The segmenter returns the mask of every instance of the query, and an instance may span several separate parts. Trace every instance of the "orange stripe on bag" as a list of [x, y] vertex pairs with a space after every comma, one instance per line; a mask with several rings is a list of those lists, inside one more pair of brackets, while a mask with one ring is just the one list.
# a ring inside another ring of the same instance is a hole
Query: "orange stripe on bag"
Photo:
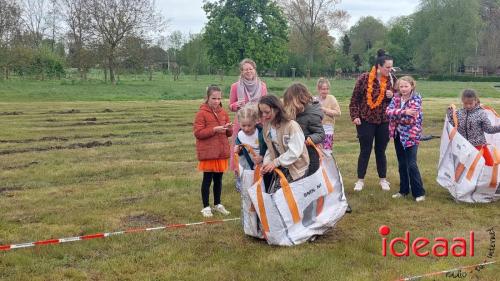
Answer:
[[500, 118], [500, 116], [492, 107], [484, 105], [481, 105], [482, 108], [486, 110], [490, 111], [498, 118]]
[[314, 147], [318, 154], [320, 159], [320, 164], [322, 171], [323, 178], [326, 184], [327, 190], [328, 190], [328, 194], [332, 193], [334, 190], [334, 189], [333, 185], [328, 177], [326, 170], [323, 164], [322, 163], [323, 157], [324, 159], [324, 154], [310, 138], [307, 139], [307, 144]]
[[257, 198], [260, 217], [264, 232], [264, 236], [265, 234], [265, 233], [269, 232], [269, 226], [267, 218], [267, 215], [265, 210], [263, 197], [262, 192], [262, 179], [258, 179], [260, 180], [257, 183], [257, 191], [256, 189], [257, 194]]
[[492, 188], [497, 188], [498, 178], [498, 170], [500, 159], [500, 154], [498, 150], [494, 147], [493, 146], [493, 150], [494, 164], [492, 172], [492, 176], [489, 187]]
[[235, 170], [238, 174], [238, 176], [240, 172], [239, 169], [239, 157], [238, 153], [234, 153], [234, 161], [236, 168]]
[[454, 127], [450, 133], [449, 136], [450, 141], [454, 138], [457, 132], [457, 128]]
[[456, 106], [453, 104], [450, 105], [450, 106], [452, 109], [452, 114], [454, 123], [454, 127], [457, 128], [458, 126], [458, 119]]
[[323, 196], [317, 199], [317, 203], [316, 214], [317, 216], [322, 212], [324, 204], [324, 198]]
[[[254, 168], [254, 185], [260, 178], [260, 171], [261, 167], [260, 164], [256, 164]], [[245, 144], [238, 144], [246, 148], [249, 153], [255, 158], [257, 156], [258, 156], [254, 149], [249, 145]], [[236, 163], [240, 162], [239, 161], [239, 156], [236, 152], [234, 158]], [[238, 164], [237, 170], [239, 173], [239, 166]]]
[[455, 182], [459, 182], [458, 181], [463, 173], [465, 169], [465, 167], [463, 163], [459, 163], [459, 164], [456, 169], [455, 174]]
[[476, 168], [477, 164], [481, 158], [484, 152], [484, 148], [481, 148], [481, 149], [477, 154], [473, 162], [466, 175], [467, 180], [471, 180]]
[[260, 165], [256, 165], [255, 167], [254, 174], [254, 183], [258, 181], [259, 179], [260, 181], [261, 176], [261, 172], [260, 174], [261, 169]]
[[458, 119], [456, 107], [454, 104], [451, 104], [450, 107], [452, 110], [452, 115], [454, 126], [454, 127], [450, 133], [449, 136], [450, 141], [454, 138], [458, 130]]
[[325, 181], [327, 189], [329, 194], [333, 192], [334, 190], [333, 186], [330, 181], [327, 174], [325, 169], [323, 167], [322, 170], [323, 177]]
[[281, 187], [283, 191], [284, 196], [292, 216], [293, 222], [296, 223], [300, 222], [300, 216], [299, 214], [298, 207], [292, 193], [291, 188], [286, 178], [282, 172], [278, 169], [273, 170], [279, 175], [280, 179]]

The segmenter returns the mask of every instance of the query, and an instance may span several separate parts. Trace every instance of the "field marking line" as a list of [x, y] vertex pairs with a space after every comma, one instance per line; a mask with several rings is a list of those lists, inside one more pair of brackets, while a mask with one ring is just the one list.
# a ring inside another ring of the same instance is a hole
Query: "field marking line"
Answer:
[[192, 226], [203, 225], [218, 224], [226, 222], [240, 220], [240, 218], [233, 218], [229, 219], [215, 220], [210, 220], [199, 222], [180, 224], [172, 224], [154, 227], [132, 228], [120, 231], [110, 232], [104, 232], [72, 237], [61, 238], [42, 240], [31, 242], [12, 244], [0, 245], [0, 251], [7, 251], [15, 249], [27, 248], [46, 245], [51, 245], [72, 242], [88, 240], [100, 238], [107, 238], [107, 237], [131, 233], [146, 232], [158, 230], [174, 229], [178, 228], [182, 228]]

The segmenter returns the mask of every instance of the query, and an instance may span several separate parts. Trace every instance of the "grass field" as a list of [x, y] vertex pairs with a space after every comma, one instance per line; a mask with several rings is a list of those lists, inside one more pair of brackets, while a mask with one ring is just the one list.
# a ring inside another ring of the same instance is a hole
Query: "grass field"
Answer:
[[[121, 230], [132, 227], [202, 221], [200, 191], [201, 175], [196, 168], [192, 121], [207, 84], [221, 82], [215, 77], [201, 77], [197, 83], [187, 76], [177, 83], [166, 79], [156, 81], [126, 80], [113, 87], [99, 82], [37, 81], [0, 81], [0, 229], [0, 245]], [[428, 199], [419, 205], [410, 199], [396, 200], [389, 196], [398, 190], [397, 164], [392, 140], [387, 149], [389, 166], [388, 177], [392, 184], [391, 193], [384, 192], [378, 187], [373, 154], [369, 167], [365, 189], [359, 193], [353, 192], [358, 148], [355, 131], [348, 118], [348, 100], [354, 81], [334, 81], [332, 90], [339, 99], [343, 113], [336, 126], [335, 154], [343, 176], [348, 200], [354, 212], [345, 216], [334, 229], [314, 242], [290, 248], [268, 246], [265, 242], [245, 237], [239, 221], [222, 224], [126, 235], [66, 244], [0, 252], [0, 279], [5, 280], [354, 280], [395, 280], [401, 276], [410, 276], [479, 263], [486, 259], [491, 241], [486, 229], [493, 227], [497, 233], [500, 229], [500, 202], [489, 204], [457, 204], [435, 181], [439, 150], [439, 139], [423, 142], [419, 150], [419, 163]], [[391, 237], [402, 236], [405, 230], [410, 230], [412, 237], [466, 237], [472, 229], [475, 233], [475, 256], [463, 258], [447, 257], [382, 257], [379, 225], [388, 224], [392, 230]], [[482, 94], [482, 102], [500, 110], [500, 91], [493, 87], [494, 83], [422, 82], [417, 85], [424, 96], [424, 134], [441, 135], [444, 111], [449, 103], [457, 103], [460, 90], [472, 86]], [[223, 202], [232, 213], [231, 217], [239, 216], [239, 194], [233, 189], [233, 177], [227, 172], [224, 177]], [[461, 280], [498, 280], [499, 264], [468, 275]], [[280, 93], [291, 81], [267, 79], [271, 93]], [[448, 280], [450, 277], [438, 276], [422, 280]], [[223, 85], [226, 90], [234, 78], [226, 78]], [[496, 250], [493, 260], [498, 260], [498, 245]]]
[[[179, 80], [174, 82], [170, 76], [164, 76], [160, 74], [156, 74], [153, 81], [147, 81], [146, 76], [123, 76], [116, 87], [99, 80], [90, 80], [84, 81], [67, 79], [43, 81], [14, 79], [7, 81], [0, 81], [0, 102], [30, 102], [41, 101], [45, 102], [66, 101], [148, 101], [171, 100], [186, 100], [199, 99], [203, 97], [206, 87], [211, 84], [219, 84], [227, 97], [231, 85], [238, 77], [225, 76], [222, 82], [218, 76], [199, 76], [196, 82], [192, 76], [180, 76]], [[442, 97], [456, 98], [464, 88], [475, 88], [483, 97], [498, 97], [500, 93], [500, 82], [481, 83], [477, 82], [445, 82], [423, 81], [417, 83], [417, 88], [427, 97]], [[337, 97], [350, 97], [355, 81], [351, 80], [335, 80], [332, 84], [332, 93]], [[289, 78], [273, 78], [268, 77], [263, 78], [267, 84], [270, 93], [281, 95], [287, 86], [293, 81]], [[316, 79], [302, 80], [311, 90], [315, 88]]]

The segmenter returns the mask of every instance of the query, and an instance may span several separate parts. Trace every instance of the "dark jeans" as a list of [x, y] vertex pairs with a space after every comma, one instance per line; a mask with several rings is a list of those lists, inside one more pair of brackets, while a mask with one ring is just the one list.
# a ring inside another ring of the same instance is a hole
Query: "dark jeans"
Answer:
[[417, 157], [418, 145], [413, 146], [404, 148], [400, 141], [399, 134], [397, 134], [394, 139], [395, 148], [398, 161], [400, 178], [400, 189], [399, 193], [405, 195], [409, 194], [411, 185], [411, 192], [413, 197], [417, 197], [425, 195], [425, 191], [423, 185], [420, 173], [417, 164]]
[[358, 139], [360, 144], [360, 153], [358, 159], [358, 164], [357, 173], [359, 179], [364, 179], [368, 165], [374, 141], [375, 139], [375, 151], [377, 171], [379, 178], [386, 178], [387, 166], [387, 161], [385, 153], [389, 139], [389, 123], [375, 124], [369, 123], [363, 120], [362, 121], [361, 125], [356, 126]]
[[213, 179], [214, 185], [213, 189], [214, 191], [214, 205], [217, 205], [221, 203], [222, 180], [223, 173], [211, 172], [204, 172], [203, 175], [203, 179], [201, 187], [202, 200], [204, 208], [209, 206], [209, 202], [210, 186]]

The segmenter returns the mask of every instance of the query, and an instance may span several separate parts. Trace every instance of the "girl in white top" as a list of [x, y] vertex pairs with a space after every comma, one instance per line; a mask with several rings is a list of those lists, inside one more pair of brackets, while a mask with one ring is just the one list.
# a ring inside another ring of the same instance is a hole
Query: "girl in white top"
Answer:
[[[238, 121], [240, 125], [240, 129], [235, 140], [235, 145], [234, 152], [240, 155], [238, 164], [242, 169], [249, 170], [254, 170], [255, 165], [261, 164], [267, 148], [262, 136], [262, 127], [259, 123], [259, 118], [257, 104], [253, 103], [249, 103], [239, 110], [237, 115]], [[241, 189], [241, 178], [236, 170], [237, 177], [236, 178], [236, 187], [239, 192]], [[251, 154], [244, 145], [248, 145], [254, 150], [256, 155]]]
[[321, 104], [321, 108], [324, 114], [324, 117], [322, 121], [323, 126], [326, 136], [322, 144], [324, 149], [331, 153], [332, 152], [334, 137], [334, 132], [335, 118], [341, 116], [341, 112], [340, 107], [336, 99], [333, 95], [330, 95], [330, 82], [325, 78], [320, 78], [317, 82], [317, 90], [319, 94], [317, 98]]

